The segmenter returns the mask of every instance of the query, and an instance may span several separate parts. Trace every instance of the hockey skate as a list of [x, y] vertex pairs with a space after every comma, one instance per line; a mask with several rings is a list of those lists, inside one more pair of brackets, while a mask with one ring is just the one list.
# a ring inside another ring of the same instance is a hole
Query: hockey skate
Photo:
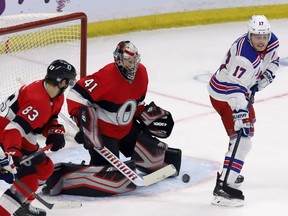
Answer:
[[217, 174], [217, 178], [216, 185], [213, 192], [214, 197], [211, 203], [213, 205], [224, 206], [235, 207], [239, 207], [244, 205], [244, 195], [237, 196], [233, 194], [229, 193], [223, 189], [223, 181], [219, 179], [221, 175], [218, 172]]
[[46, 211], [43, 209], [35, 207], [30, 204], [23, 203], [21, 207], [12, 215], [15, 216], [46, 216]]

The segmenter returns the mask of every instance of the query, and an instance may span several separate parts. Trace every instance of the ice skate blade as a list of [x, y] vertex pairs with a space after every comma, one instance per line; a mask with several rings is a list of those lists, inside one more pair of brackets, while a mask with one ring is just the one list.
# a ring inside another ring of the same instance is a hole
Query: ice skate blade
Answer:
[[231, 199], [226, 198], [219, 196], [214, 196], [213, 200], [211, 202], [212, 205], [222, 206], [229, 207], [240, 207], [244, 205], [244, 200], [240, 199], [235, 199], [237, 198]]

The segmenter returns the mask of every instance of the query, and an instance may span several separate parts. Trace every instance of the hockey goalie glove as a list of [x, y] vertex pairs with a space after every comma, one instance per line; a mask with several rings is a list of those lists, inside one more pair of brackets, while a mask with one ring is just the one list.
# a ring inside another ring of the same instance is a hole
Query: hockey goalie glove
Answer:
[[146, 126], [146, 129], [148, 133], [159, 138], [165, 138], [169, 137], [172, 131], [174, 124], [174, 122], [171, 113], [159, 107], [152, 101], [149, 105], [145, 107], [145, 110], [141, 113], [140, 118], [140, 122]]
[[46, 145], [51, 144], [53, 144], [53, 146], [51, 149], [51, 151], [57, 151], [62, 148], [64, 148], [65, 144], [65, 139], [64, 137], [65, 133], [65, 129], [63, 125], [62, 124], [58, 124], [56, 125], [50, 125], [47, 132]]

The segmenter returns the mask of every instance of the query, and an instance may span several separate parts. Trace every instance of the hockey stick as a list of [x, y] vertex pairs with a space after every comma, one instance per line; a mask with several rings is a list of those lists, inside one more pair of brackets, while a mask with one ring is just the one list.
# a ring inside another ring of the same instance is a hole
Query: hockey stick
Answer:
[[98, 115], [94, 107], [81, 107], [79, 111], [81, 116], [78, 116], [78, 119], [81, 132], [83, 132], [84, 136], [85, 143], [92, 148], [108, 161], [112, 165], [132, 182], [138, 186], [147, 186], [158, 182], [170, 176], [175, 174], [177, 171], [175, 167], [171, 164], [164, 167], [152, 173], [145, 176], [141, 177], [124, 163], [108, 149], [104, 146], [103, 146], [101, 138], [99, 135], [99, 130], [97, 126]]
[[[229, 176], [232, 165], [235, 158], [236, 153], [241, 139], [243, 133], [243, 129], [242, 129], [238, 131], [237, 138], [232, 152], [228, 166], [226, 172], [224, 180], [223, 189], [223, 190], [229, 192], [227, 193], [233, 194], [238, 197], [242, 196], [243, 192], [234, 188], [229, 187], [227, 183], [228, 177]], [[255, 91], [256, 93], [255, 88], [253, 88], [247, 106], [247, 110], [249, 111], [251, 106], [252, 106], [254, 99]]]
[[69, 124], [69, 126], [71, 126], [76, 132], [80, 130], [79, 129], [76, 124], [75, 122], [74, 122], [62, 113], [60, 111], [59, 115], [65, 122]]
[[119, 171], [125, 176], [132, 182], [136, 185], [139, 186], [148, 186], [152, 184], [156, 183], [170, 176], [175, 174], [177, 171], [175, 167], [171, 164], [164, 167], [150, 174], [141, 177], [124, 163], [109, 150], [105, 147], [101, 148], [101, 149], [94, 147], [95, 152], [96, 151], [110, 163]]
[[50, 145], [46, 145], [45, 147], [39, 149], [39, 150], [32, 154], [28, 156], [23, 158], [19, 163], [21, 165], [27, 162], [28, 161], [29, 161], [38, 156], [44, 152], [51, 149], [53, 145], [52, 144], [48, 144]]
[[32, 195], [41, 203], [49, 209], [57, 209], [74, 208], [80, 208], [82, 205], [82, 203], [78, 202], [62, 202], [50, 203], [46, 201], [42, 198], [36, 193], [29, 188], [23, 183], [18, 179], [16, 177], [15, 181], [20, 187], [28, 193]]
[[[19, 179], [15, 178], [15, 182], [24, 190], [28, 193], [32, 195], [41, 203], [45, 206], [50, 209], [72, 208], [80, 208], [82, 205], [82, 203], [78, 202], [64, 202], [50, 203], [46, 201], [20, 181]], [[19, 163], [21, 165], [29, 161], [38, 156], [44, 152], [52, 148], [53, 145], [51, 144], [48, 145], [40, 149], [36, 152], [21, 160]], [[3, 169], [2, 167], [1, 169]]]
[[[15, 178], [15, 182], [24, 190], [35, 197], [38, 201], [48, 208], [50, 209], [54, 209], [73, 208], [80, 208], [82, 205], [82, 203], [78, 202], [64, 202], [50, 203], [46, 201], [20, 181], [19, 179]], [[40, 149], [36, 152], [21, 160], [19, 164], [21, 165], [29, 161], [38, 156], [44, 152], [52, 148], [52, 146], [54, 145], [50, 144]]]

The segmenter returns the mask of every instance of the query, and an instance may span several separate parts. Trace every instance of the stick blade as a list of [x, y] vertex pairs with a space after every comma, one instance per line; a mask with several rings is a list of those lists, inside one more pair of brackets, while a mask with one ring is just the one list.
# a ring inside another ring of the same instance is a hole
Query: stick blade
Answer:
[[152, 173], [145, 176], [143, 176], [144, 182], [144, 186], [148, 186], [152, 184], [156, 183], [173, 175], [177, 173], [177, 171], [174, 165], [170, 164]]
[[54, 204], [53, 202], [53, 207], [50, 209], [65, 209], [78, 208], [82, 207], [82, 203], [80, 202], [55, 202]]

